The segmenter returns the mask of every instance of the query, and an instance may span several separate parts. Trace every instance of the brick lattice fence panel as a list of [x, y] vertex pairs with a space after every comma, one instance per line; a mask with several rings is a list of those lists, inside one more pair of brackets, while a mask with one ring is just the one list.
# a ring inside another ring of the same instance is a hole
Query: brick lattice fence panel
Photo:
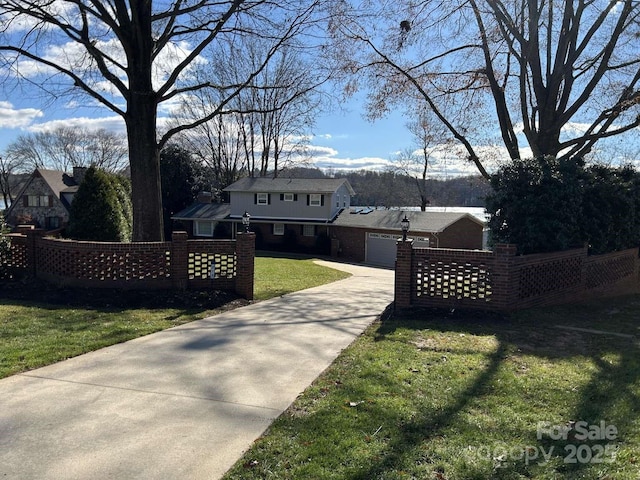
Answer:
[[468, 307], [484, 305], [491, 300], [492, 290], [492, 255], [488, 252], [436, 250], [432, 249], [414, 249], [413, 267], [415, 286], [414, 297], [416, 302], [424, 306], [448, 304], [463, 305]]
[[[546, 261], [542, 260], [538, 260], [531, 264], [527, 265], [521, 265], [519, 270], [518, 293], [518, 299], [525, 299], [540, 296], [553, 292], [559, 292], [574, 289], [581, 285], [582, 277], [582, 250], [579, 254], [573, 255], [567, 258], [550, 259]], [[527, 259], [527, 262], [532, 262], [532, 259]]]
[[171, 242], [149, 242], [123, 243], [87, 242], [42, 238], [38, 240], [37, 253], [38, 275], [46, 279], [64, 278], [66, 282], [84, 286], [102, 286], [107, 287], [138, 286], [163, 288], [170, 285], [171, 267]]
[[[189, 286], [199, 288], [208, 288], [208, 287], [225, 289], [233, 288], [237, 274], [237, 258], [235, 250], [236, 245], [235, 241], [215, 240], [217, 241], [203, 240], [188, 240], [188, 280]], [[213, 266], [215, 274], [213, 280], [211, 277], [211, 272]]]
[[636, 250], [620, 252], [599, 257], [591, 257], [585, 267], [585, 285], [587, 289], [591, 289], [600, 287], [613, 285], [621, 280], [634, 275], [636, 262]]
[[8, 256], [3, 256], [0, 259], [0, 280], [10, 280], [21, 274], [28, 272], [30, 267], [27, 251], [27, 243], [26, 236], [17, 234], [9, 234], [8, 236], [10, 240], [10, 251]]

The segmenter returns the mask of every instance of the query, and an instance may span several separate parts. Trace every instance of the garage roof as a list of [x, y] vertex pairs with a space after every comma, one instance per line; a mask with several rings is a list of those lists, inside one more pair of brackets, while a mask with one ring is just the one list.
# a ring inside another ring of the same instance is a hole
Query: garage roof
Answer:
[[401, 230], [400, 223], [406, 214], [410, 222], [410, 231], [437, 233], [444, 231], [447, 227], [464, 218], [468, 218], [479, 225], [484, 225], [484, 222], [475, 216], [465, 212], [450, 212], [387, 210], [381, 210], [359, 207], [343, 211], [332, 225], [340, 226], [366, 228], [397, 231]]

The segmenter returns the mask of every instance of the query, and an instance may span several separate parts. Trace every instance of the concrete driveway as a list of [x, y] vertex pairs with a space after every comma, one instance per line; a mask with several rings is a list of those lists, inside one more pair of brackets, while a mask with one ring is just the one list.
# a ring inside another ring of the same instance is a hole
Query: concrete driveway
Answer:
[[255, 304], [80, 356], [60, 363], [0, 380], [0, 479], [216, 479], [223, 475], [252, 443], [295, 399], [393, 300], [393, 271], [354, 265], [320, 262], [353, 274], [350, 278]]

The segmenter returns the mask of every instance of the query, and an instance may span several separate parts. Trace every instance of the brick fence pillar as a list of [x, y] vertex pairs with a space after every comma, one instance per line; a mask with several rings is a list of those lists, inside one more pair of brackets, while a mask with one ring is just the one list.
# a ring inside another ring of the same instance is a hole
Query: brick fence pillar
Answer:
[[181, 231], [172, 232], [171, 247], [171, 279], [173, 287], [179, 289], [183, 290], [187, 289], [188, 283], [188, 236], [187, 232]]
[[512, 244], [496, 244], [493, 251], [494, 255], [494, 267], [492, 273], [492, 302], [498, 310], [513, 310], [517, 308], [518, 298], [518, 291], [517, 274], [515, 267], [515, 258], [517, 250], [517, 246]]
[[253, 300], [254, 296], [254, 271], [255, 249], [255, 241], [256, 235], [252, 232], [246, 233], [238, 233], [236, 243], [237, 270], [236, 275], [236, 293], [248, 300]]
[[412, 278], [411, 272], [412, 268], [413, 242], [414, 244], [414, 239], [409, 239], [404, 241], [400, 238], [397, 242], [397, 253], [395, 267], [394, 305], [397, 308], [407, 308], [411, 306]]
[[38, 241], [45, 236], [45, 229], [27, 229], [23, 231], [26, 233], [26, 263], [27, 267], [26, 270], [27, 274], [37, 278], [38, 275], [38, 261], [37, 257], [38, 247]]

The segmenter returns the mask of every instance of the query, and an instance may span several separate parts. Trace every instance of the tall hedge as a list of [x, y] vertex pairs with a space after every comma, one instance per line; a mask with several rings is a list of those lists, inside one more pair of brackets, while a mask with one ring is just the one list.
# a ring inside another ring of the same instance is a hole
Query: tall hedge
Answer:
[[531, 159], [516, 160], [498, 170], [490, 179], [492, 191], [487, 197], [487, 210], [490, 215], [489, 225], [492, 243], [512, 243], [517, 245], [520, 253], [525, 254], [563, 250], [588, 245], [591, 253], [603, 253], [636, 247], [640, 244], [640, 174], [629, 166], [615, 167], [600, 165], [586, 167], [579, 158], [560, 161], [554, 158]]
[[87, 171], [80, 185], [71, 205], [69, 223], [66, 229], [66, 235], [71, 238], [79, 240], [125, 242], [131, 240], [132, 222], [130, 191], [127, 181], [116, 176], [91, 166]]

